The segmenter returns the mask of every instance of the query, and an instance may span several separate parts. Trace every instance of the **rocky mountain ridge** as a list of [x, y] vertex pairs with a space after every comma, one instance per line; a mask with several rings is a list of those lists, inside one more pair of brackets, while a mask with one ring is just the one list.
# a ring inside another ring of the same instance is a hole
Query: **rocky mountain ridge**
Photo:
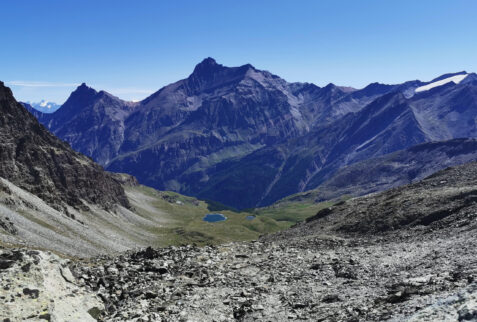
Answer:
[[128, 173], [136, 176], [141, 183], [162, 190], [171, 190], [205, 199], [215, 200], [237, 208], [244, 208], [268, 205], [291, 194], [316, 188], [328, 179], [340, 168], [357, 162], [405, 149], [421, 143], [476, 136], [475, 113], [477, 76], [464, 72], [444, 75], [429, 82], [411, 81], [395, 85], [373, 83], [360, 90], [348, 89], [332, 84], [322, 87], [306, 83], [289, 83], [277, 76], [248, 64], [238, 67], [224, 67], [210, 57], [197, 65], [190, 77], [166, 86], [139, 103], [128, 103], [101, 92], [94, 91], [83, 84], [71, 96], [62, 108], [51, 114], [36, 115], [54, 133], [71, 144], [75, 149], [92, 157], [111, 171]]

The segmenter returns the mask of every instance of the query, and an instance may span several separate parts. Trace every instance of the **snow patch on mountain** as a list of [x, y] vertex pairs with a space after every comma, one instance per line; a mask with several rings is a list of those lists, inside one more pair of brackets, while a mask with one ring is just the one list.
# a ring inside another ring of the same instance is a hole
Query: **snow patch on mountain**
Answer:
[[453, 76], [437, 81], [428, 84], [417, 88], [415, 90], [416, 93], [426, 91], [436, 87], [444, 85], [448, 83], [453, 82], [456, 84], [458, 84], [468, 76], [470, 74], [461, 74]]

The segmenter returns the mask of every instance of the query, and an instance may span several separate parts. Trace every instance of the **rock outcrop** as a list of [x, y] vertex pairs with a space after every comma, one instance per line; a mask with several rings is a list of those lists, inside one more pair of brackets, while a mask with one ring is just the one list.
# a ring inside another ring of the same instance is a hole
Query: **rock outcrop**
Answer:
[[48, 252], [22, 249], [4, 249], [0, 247], [0, 302], [0, 318], [4, 321], [23, 321], [27, 320], [42, 321], [53, 321], [57, 322], [64, 321], [95, 321], [104, 308], [104, 304], [95, 293], [79, 286], [69, 268], [70, 261]]
[[53, 135], [42, 125], [20, 104], [16, 102], [10, 89], [0, 82], [0, 177], [4, 178], [21, 188], [39, 197], [57, 209], [65, 210], [67, 206], [82, 208], [87, 208], [83, 201], [107, 209], [119, 205], [130, 207], [122, 186], [116, 180], [99, 165], [83, 155], [73, 150], [70, 146]]

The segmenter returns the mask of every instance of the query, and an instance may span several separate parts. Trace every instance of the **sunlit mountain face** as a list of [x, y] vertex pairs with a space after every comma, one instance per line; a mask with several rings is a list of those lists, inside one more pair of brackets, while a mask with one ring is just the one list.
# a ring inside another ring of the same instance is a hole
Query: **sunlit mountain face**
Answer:
[[142, 183], [159, 189], [176, 191], [201, 198], [215, 200], [236, 208], [265, 206], [289, 195], [316, 188], [331, 177], [339, 168], [411, 147], [420, 143], [477, 137], [476, 74], [464, 72], [443, 75], [428, 82], [415, 80], [393, 85], [373, 83], [361, 89], [357, 89], [331, 84], [321, 87], [308, 83], [291, 83], [267, 71], [260, 70], [249, 64], [237, 67], [225, 67], [211, 58], [207, 58], [197, 65], [189, 77], [162, 88], [141, 102], [127, 102], [103, 91], [98, 91], [84, 84], [77, 88], [59, 110], [49, 114], [33, 112], [42, 123], [77, 150], [91, 157], [109, 170], [133, 174]]

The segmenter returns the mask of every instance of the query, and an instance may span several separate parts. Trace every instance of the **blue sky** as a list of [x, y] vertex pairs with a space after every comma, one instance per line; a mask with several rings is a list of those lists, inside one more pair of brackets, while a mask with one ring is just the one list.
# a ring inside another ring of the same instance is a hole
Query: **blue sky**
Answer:
[[409, 1], [405, 0], [319, 1], [245, 1], [181, 1], [106, 1], [58, 1], [16, 0], [2, 2], [0, 66], [0, 79], [12, 88], [17, 99], [35, 101], [43, 99], [62, 103], [77, 84], [84, 82], [97, 89], [104, 89], [124, 99], [133, 100], [141, 99], [165, 85], [188, 76], [198, 62], [209, 55], [224, 65], [235, 66], [250, 63], [257, 68], [268, 70], [290, 81], [308, 81], [323, 86], [330, 82], [360, 88], [371, 82], [396, 83], [412, 79], [429, 80], [443, 73], [464, 70], [477, 72], [477, 0], [433, 0]]

